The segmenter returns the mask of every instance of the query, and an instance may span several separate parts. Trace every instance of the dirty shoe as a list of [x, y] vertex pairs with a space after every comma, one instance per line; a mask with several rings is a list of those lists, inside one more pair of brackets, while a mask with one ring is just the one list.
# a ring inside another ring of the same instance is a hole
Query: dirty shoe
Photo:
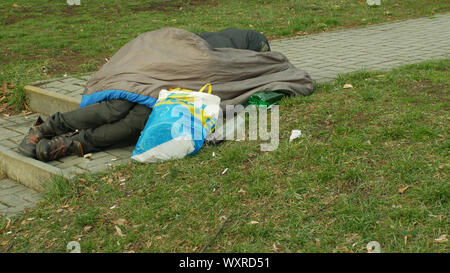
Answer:
[[27, 136], [25, 136], [18, 146], [18, 150], [26, 156], [36, 158], [36, 146], [39, 141], [44, 138], [50, 138], [55, 135], [54, 131], [44, 122], [40, 116], [39, 116], [37, 120], [34, 125], [30, 128]]
[[80, 142], [72, 139], [72, 134], [65, 134], [67, 135], [62, 135], [54, 137], [50, 140], [48, 139], [44, 139], [40, 140], [36, 146], [36, 155], [39, 160], [44, 161], [52, 161], [68, 155], [74, 155], [83, 156], [84, 154], [83, 148]]

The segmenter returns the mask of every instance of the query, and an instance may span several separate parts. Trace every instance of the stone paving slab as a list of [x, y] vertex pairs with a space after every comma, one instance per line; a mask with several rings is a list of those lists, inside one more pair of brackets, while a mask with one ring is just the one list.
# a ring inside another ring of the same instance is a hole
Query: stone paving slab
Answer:
[[37, 192], [28, 188], [23, 185], [6, 178], [0, 178], [0, 215], [13, 216], [18, 214], [25, 210], [25, 209], [34, 207], [37, 203], [43, 200], [43, 197]]
[[287, 39], [271, 41], [271, 50], [281, 52], [296, 66], [306, 71], [318, 82], [328, 81], [336, 78], [339, 73], [345, 73], [363, 69], [372, 70], [387, 70], [401, 65], [408, 64], [434, 59], [450, 58], [450, 13], [446, 13], [424, 18], [413, 19], [392, 23], [383, 24], [354, 29], [330, 32]]

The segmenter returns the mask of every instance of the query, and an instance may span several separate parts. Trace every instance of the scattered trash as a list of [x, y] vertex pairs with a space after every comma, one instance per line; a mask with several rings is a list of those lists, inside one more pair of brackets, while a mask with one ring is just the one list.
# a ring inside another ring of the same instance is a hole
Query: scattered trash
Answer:
[[215, 152], [213, 152], [212, 155], [212, 157], [215, 157]]
[[226, 168], [222, 173], [223, 176], [228, 170], [228, 168]]
[[87, 159], [92, 157], [92, 153], [87, 153], [89, 154], [85, 154], [83, 157]]
[[433, 241], [436, 243], [443, 243], [448, 242], [447, 235], [447, 234], [443, 235], [442, 235], [438, 238]]
[[248, 193], [246, 191], [241, 188], [238, 192], [239, 193], [244, 194]]
[[81, 247], [79, 242], [73, 241], [71, 241], [67, 244], [66, 249], [70, 251], [70, 253], [81, 253]]
[[369, 254], [370, 253], [381, 253], [381, 248], [380, 243], [379, 243], [376, 241], [372, 241], [368, 243], [366, 247]]
[[345, 89], [350, 89], [355, 88], [350, 84], [346, 84], [342, 87]]
[[79, 5], [77, 6], [81, 5], [81, 0], [67, 0], [67, 4], [71, 6], [74, 5]]
[[257, 221], [250, 221], [250, 224], [255, 225], [260, 223]]
[[291, 133], [291, 135], [289, 139], [289, 142], [291, 142], [295, 139], [300, 137], [301, 135], [302, 137], [302, 132], [299, 130], [292, 130]]
[[116, 205], [112, 205], [114, 206], [110, 207], [110, 209], [115, 209], [116, 207]]
[[372, 6], [377, 5], [377, 6], [381, 5], [381, 0], [367, 0], [367, 4], [370, 6]]
[[277, 104], [285, 95], [285, 94], [281, 92], [271, 91], [259, 91], [261, 92], [257, 92], [250, 96], [247, 102], [248, 105], [265, 106], [269, 108], [273, 105]]

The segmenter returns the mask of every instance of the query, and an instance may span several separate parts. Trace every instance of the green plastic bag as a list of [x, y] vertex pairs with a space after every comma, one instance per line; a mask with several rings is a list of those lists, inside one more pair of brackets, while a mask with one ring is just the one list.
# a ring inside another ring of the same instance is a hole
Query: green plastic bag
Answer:
[[282, 92], [276, 91], [259, 91], [261, 92], [257, 92], [249, 97], [249, 98], [246, 105], [266, 106], [270, 108], [270, 106], [277, 104], [286, 94]]

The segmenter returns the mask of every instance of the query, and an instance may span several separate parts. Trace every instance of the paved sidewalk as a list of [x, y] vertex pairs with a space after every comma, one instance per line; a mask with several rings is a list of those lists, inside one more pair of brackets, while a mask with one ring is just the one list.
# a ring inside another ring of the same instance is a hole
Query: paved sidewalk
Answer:
[[[309, 73], [313, 79], [319, 82], [332, 80], [337, 77], [339, 73], [345, 73], [363, 69], [383, 70], [406, 64], [432, 59], [450, 58], [450, 13], [446, 13], [427, 18], [412, 19], [399, 22], [377, 25], [362, 28], [338, 31], [272, 41], [271, 46], [274, 51], [282, 52], [293, 64]], [[94, 154], [91, 160], [72, 156], [58, 161], [50, 162], [50, 167], [73, 173], [81, 173], [87, 171], [100, 171], [119, 163], [128, 162], [133, 146], [125, 149], [117, 149]], [[88, 75], [78, 78], [68, 77], [50, 80], [34, 84], [34, 86], [45, 89], [44, 100], [52, 96], [59, 99], [58, 103], [52, 103], [58, 105], [64, 102], [64, 97], [69, 98], [73, 101], [80, 101], [84, 86], [90, 75]], [[16, 150], [16, 146], [31, 125], [36, 116], [35, 114], [27, 117], [19, 117], [0, 118], [0, 138], [9, 150]], [[0, 214], [6, 210], [7, 202], [1, 198], [8, 198], [10, 181], [0, 180]], [[23, 203], [23, 206], [17, 205], [8, 207], [24, 208], [32, 203]], [[41, 106], [47, 104], [38, 102]]]
[[1, 178], [0, 174], [0, 215], [13, 216], [23, 211], [28, 208], [35, 207], [36, 203], [40, 202], [43, 198], [40, 194], [18, 183], [6, 178]]
[[384, 70], [405, 64], [420, 62], [426, 60], [446, 58], [450, 58], [450, 13], [435, 16], [370, 26], [362, 28], [338, 31], [279, 40], [271, 42], [271, 50], [283, 52], [293, 64], [309, 73], [313, 79], [319, 82], [335, 79], [339, 73], [346, 73], [362, 69], [377, 70]]

